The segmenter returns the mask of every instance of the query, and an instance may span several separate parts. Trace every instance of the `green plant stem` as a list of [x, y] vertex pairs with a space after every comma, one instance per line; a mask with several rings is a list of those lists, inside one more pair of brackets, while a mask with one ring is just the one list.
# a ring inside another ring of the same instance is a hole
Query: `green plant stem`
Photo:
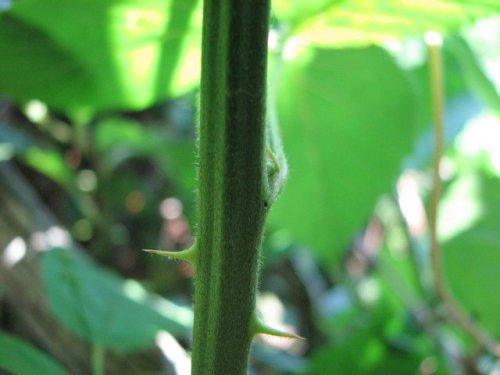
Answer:
[[428, 43], [428, 53], [431, 95], [433, 115], [434, 131], [433, 174], [433, 183], [431, 193], [429, 219], [431, 265], [433, 273], [434, 286], [438, 295], [443, 296], [446, 292], [442, 267], [441, 251], [437, 236], [437, 224], [438, 208], [441, 192], [440, 163], [443, 151], [444, 107], [443, 77], [441, 55], [439, 42], [432, 41]]
[[91, 356], [92, 366], [92, 375], [104, 375], [105, 371], [105, 348], [103, 345], [96, 343], [95, 342], [92, 346]]
[[444, 135], [444, 78], [441, 51], [441, 41], [432, 41], [432, 37], [428, 45], [428, 51], [431, 95], [434, 120], [434, 138], [433, 183], [431, 194], [430, 211], [429, 215], [430, 245], [431, 266], [433, 274], [434, 286], [438, 296], [456, 323], [476, 341], [480, 346], [496, 356], [500, 356], [500, 344], [491, 339], [462, 308], [451, 293], [446, 283], [443, 270], [441, 249], [438, 237], [437, 230], [438, 208], [441, 192], [440, 162], [443, 154]]
[[200, 107], [199, 152], [199, 216], [197, 245], [195, 295], [195, 311], [192, 360], [192, 375], [226, 374], [230, 375], [246, 374], [250, 347], [253, 336], [256, 286], [258, 278], [258, 265], [262, 234], [266, 214], [265, 146], [266, 69], [269, 10], [269, 0], [205, 0], [202, 46], [202, 69]]

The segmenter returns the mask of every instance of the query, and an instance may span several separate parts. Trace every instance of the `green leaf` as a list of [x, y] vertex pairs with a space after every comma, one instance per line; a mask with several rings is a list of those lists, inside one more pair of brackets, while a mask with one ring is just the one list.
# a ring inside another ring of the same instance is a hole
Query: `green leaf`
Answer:
[[[409, 353], [404, 353], [404, 355], [390, 355], [381, 340], [372, 336], [372, 331], [366, 331], [340, 344], [325, 347], [313, 357], [311, 369], [307, 374], [322, 375], [332, 374], [345, 375], [355, 374], [360, 375], [407, 374], [414, 373], [418, 368], [419, 362], [419, 358]], [[378, 370], [380, 366], [384, 369], [382, 371]]]
[[500, 96], [495, 87], [492, 80], [487, 76], [479, 60], [480, 56], [476, 56], [467, 42], [459, 36], [456, 35], [448, 39], [448, 44], [452, 52], [454, 52], [460, 65], [462, 73], [471, 88], [483, 101], [490, 109], [500, 114]]
[[97, 151], [101, 153], [109, 152], [110, 149], [127, 147], [136, 153], [144, 154], [151, 150], [151, 143], [155, 146], [159, 143], [161, 143], [161, 139], [158, 139], [158, 135], [154, 134], [138, 122], [120, 117], [111, 117], [99, 122], [96, 127], [95, 140], [95, 146]]
[[285, 0], [274, 0], [272, 3], [274, 14], [282, 21], [294, 25], [299, 24], [317, 15], [331, 7], [332, 5], [341, 3], [344, 0], [298, 0], [292, 2]]
[[113, 169], [128, 158], [149, 156], [153, 161], [157, 162], [163, 173], [169, 176], [179, 189], [178, 194], [194, 191], [196, 178], [195, 157], [195, 142], [191, 138], [185, 139], [166, 134], [163, 129], [143, 126], [139, 122], [119, 117], [111, 117], [99, 122], [95, 129], [95, 140], [96, 150], [100, 152], [107, 167]]
[[442, 248], [443, 266], [447, 284], [454, 296], [468, 314], [492, 335], [500, 339], [500, 322], [497, 315], [500, 310], [500, 300], [498, 296], [500, 252], [500, 169], [498, 143], [500, 125], [498, 117], [482, 116], [469, 124], [456, 140], [454, 148], [447, 158], [454, 172], [453, 178], [448, 183], [439, 208], [438, 227]]
[[48, 177], [67, 189], [72, 188], [75, 178], [75, 173], [68, 165], [64, 158], [63, 153], [59, 151], [50, 143], [40, 137], [36, 137], [27, 132], [23, 128], [8, 124], [0, 124], [0, 160], [7, 160], [11, 158], [15, 155], [25, 163], [40, 173]]
[[111, 117], [101, 121], [96, 125], [94, 137], [96, 150], [101, 155], [104, 165], [111, 170], [115, 168], [125, 161], [130, 158], [146, 156], [152, 156], [158, 153], [159, 149], [165, 152], [164, 142], [166, 142], [164, 135], [159, 132], [147, 128], [136, 121], [127, 119], [120, 117]]
[[486, 328], [492, 334], [500, 339], [500, 323], [498, 316], [500, 309], [500, 301], [498, 294], [498, 285], [500, 285], [500, 274], [499, 270], [500, 256], [500, 178], [475, 172], [462, 175], [451, 185], [444, 202], [441, 217], [441, 226], [448, 230], [447, 236], [452, 231], [453, 236], [443, 244], [443, 263], [447, 282], [454, 295], [472, 317]]
[[500, 4], [494, 0], [425, 0], [417, 1], [395, 0], [390, 2], [383, 0], [317, 0], [313, 1], [305, 0], [290, 1], [278, 0], [275, 5], [275, 11], [278, 18], [289, 25], [291, 34], [307, 43], [313, 43], [317, 45], [351, 45], [373, 43], [381, 43], [404, 37], [416, 36], [430, 30], [445, 32], [469, 23], [481, 17], [496, 15], [500, 12]]
[[385, 51], [375, 47], [363, 49], [331, 50], [318, 49], [309, 51], [287, 64], [283, 69], [278, 96], [278, 107], [285, 151], [289, 161], [290, 177], [282, 196], [277, 202], [271, 213], [270, 221], [273, 225], [287, 228], [300, 241], [309, 246], [326, 260], [332, 262], [338, 258], [354, 233], [366, 222], [377, 198], [389, 190], [400, 169], [401, 160], [412, 148], [415, 117], [412, 91], [405, 77]]
[[0, 92], [2, 96], [7, 96], [19, 100], [26, 100], [34, 98], [38, 98], [58, 106], [62, 105], [65, 100], [79, 101], [83, 99], [82, 93], [93, 91], [93, 82], [89, 79], [88, 72], [80, 62], [66, 50], [58, 45], [47, 32], [12, 14], [8, 13], [0, 15], [0, 48], [2, 55], [0, 62]]
[[162, 329], [174, 334], [187, 334], [191, 324], [192, 312], [169, 301], [149, 295], [136, 281], [124, 281], [115, 275], [99, 268], [75, 253], [59, 249], [54, 249], [44, 254], [42, 262], [45, 288], [50, 306], [60, 321], [77, 334], [91, 342], [119, 350], [128, 351], [147, 347], [153, 344], [156, 334]]
[[2, 55], [0, 62], [0, 93], [18, 100], [37, 98], [57, 108], [67, 110], [100, 110], [118, 108], [142, 108], [170, 96], [177, 96], [192, 87], [198, 81], [200, 16], [197, 0], [146, 0], [132, 1], [106, 0], [89, 2], [84, 0], [23, 0], [15, 3], [10, 10], [0, 16], [0, 48]]
[[56, 150], [50, 149], [45, 149], [34, 146], [24, 151], [22, 156], [24, 161], [33, 168], [43, 174], [60, 184], [64, 187], [69, 188], [73, 183], [75, 175], [64, 159], [63, 155]]
[[433, 374], [440, 375], [447, 374], [443, 358], [436, 350], [435, 343], [424, 327], [420, 325], [412, 314], [421, 310], [422, 305], [418, 303], [416, 311], [409, 311], [404, 300], [395, 295], [394, 289], [399, 289], [399, 285], [392, 285], [395, 279], [387, 280], [387, 272], [379, 273], [380, 262], [386, 262], [382, 259], [378, 259], [373, 274], [362, 278], [356, 282], [348, 281], [349, 286], [340, 283], [328, 295], [329, 305], [333, 307], [324, 327], [330, 335], [332, 342], [315, 350], [311, 356], [309, 372], [306, 374], [323, 375], [333, 374], [340, 375], [354, 374], [361, 375], [409, 374], [417, 373], [425, 360], [434, 367]]
[[445, 374], [435, 355], [431, 342], [428, 336], [417, 329], [402, 306], [401, 302], [391, 296], [383, 282], [379, 281], [375, 278], [367, 278], [357, 285], [358, 298], [364, 303], [352, 306], [346, 311], [336, 311], [330, 319], [328, 329], [333, 337], [333, 343], [324, 346], [315, 351], [311, 357], [309, 370], [306, 374], [323, 375], [333, 374], [340, 375], [348, 375], [352, 374], [363, 375], [407, 374], [416, 373], [424, 359], [432, 356], [438, 367], [436, 374]]
[[0, 333], [0, 370], [8, 371], [16, 375], [38, 375], [42, 374], [61, 375], [66, 375], [68, 374], [58, 363], [43, 353], [26, 343], [16, 337]]

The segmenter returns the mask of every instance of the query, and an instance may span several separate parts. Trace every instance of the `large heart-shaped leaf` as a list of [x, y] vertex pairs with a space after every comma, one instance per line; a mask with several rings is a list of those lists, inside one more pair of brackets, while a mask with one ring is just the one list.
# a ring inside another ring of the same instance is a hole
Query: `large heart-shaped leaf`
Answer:
[[352, 236], [368, 218], [375, 202], [381, 193], [389, 191], [400, 168], [401, 160], [410, 150], [413, 143], [415, 114], [412, 91], [404, 75], [385, 51], [375, 47], [361, 49], [337, 50], [314, 50], [288, 63], [283, 70], [279, 90], [278, 108], [286, 152], [290, 167], [290, 177], [282, 197], [278, 201], [273, 209], [270, 220], [272, 224], [289, 229], [298, 240], [310, 246], [326, 259], [335, 261]]

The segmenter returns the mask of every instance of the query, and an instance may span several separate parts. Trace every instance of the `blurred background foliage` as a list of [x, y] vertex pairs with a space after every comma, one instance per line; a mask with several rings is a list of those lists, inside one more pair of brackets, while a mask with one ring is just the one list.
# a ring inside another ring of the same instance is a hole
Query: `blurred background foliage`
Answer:
[[[433, 288], [429, 257], [427, 209], [431, 184], [432, 136], [430, 93], [424, 32], [431, 30], [445, 34], [442, 50], [445, 75], [446, 151], [439, 170], [444, 183], [438, 227], [442, 243], [445, 280], [458, 302], [486, 336], [500, 340], [500, 5], [497, 0], [274, 0], [269, 45], [269, 110], [278, 117], [290, 171], [287, 187], [271, 212], [264, 244], [259, 308], [270, 323], [297, 332], [308, 340], [295, 342], [262, 337], [257, 340], [251, 362], [250, 374], [451, 374], [499, 374], [499, 356], [467, 335], [442, 304]], [[191, 244], [196, 230], [196, 109], [200, 58], [201, 2], [194, 0], [0, 0], [0, 374], [97, 374], [104, 365], [106, 374], [188, 374], [191, 321], [192, 270], [187, 266], [143, 254], [141, 248], [183, 249]]]

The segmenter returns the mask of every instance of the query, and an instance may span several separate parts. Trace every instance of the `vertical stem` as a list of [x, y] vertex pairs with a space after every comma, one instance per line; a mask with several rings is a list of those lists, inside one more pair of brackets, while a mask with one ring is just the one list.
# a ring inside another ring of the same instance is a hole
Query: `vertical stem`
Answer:
[[441, 50], [442, 40], [439, 34], [430, 32], [426, 36], [427, 45], [428, 45], [430, 81], [433, 111], [434, 121], [434, 138], [433, 183], [430, 207], [430, 236], [431, 246], [430, 250], [431, 260], [431, 266], [433, 274], [434, 284], [437, 294], [455, 322], [459, 325], [483, 348], [487, 350], [494, 355], [500, 355], [500, 344], [492, 340], [467, 314], [457, 302], [448, 288], [445, 280], [442, 263], [442, 255], [437, 233], [437, 226], [438, 208], [441, 192], [441, 180], [439, 170], [440, 161], [443, 153], [444, 133], [444, 83]]
[[104, 375], [105, 365], [105, 349], [103, 345], [101, 344], [96, 343], [92, 344], [91, 352], [92, 370], [92, 375]]
[[443, 76], [441, 50], [441, 36], [436, 33], [429, 32], [426, 36], [428, 47], [428, 51], [430, 82], [434, 129], [433, 176], [433, 182], [431, 194], [429, 219], [430, 229], [430, 240], [431, 244], [430, 248], [431, 264], [433, 272], [434, 286], [439, 296], [446, 295], [446, 290], [442, 268], [441, 251], [437, 236], [437, 223], [438, 209], [441, 192], [441, 180], [439, 171], [443, 150], [444, 108]]
[[260, 247], [265, 215], [265, 180], [264, 175], [266, 76], [267, 44], [269, 16], [269, 0], [205, 0], [204, 11], [202, 70], [200, 108], [199, 151], [199, 216], [197, 246], [195, 297], [195, 315], [192, 360], [192, 374], [197, 375], [223, 374], [242, 375], [247, 373], [248, 357], [251, 344]]

